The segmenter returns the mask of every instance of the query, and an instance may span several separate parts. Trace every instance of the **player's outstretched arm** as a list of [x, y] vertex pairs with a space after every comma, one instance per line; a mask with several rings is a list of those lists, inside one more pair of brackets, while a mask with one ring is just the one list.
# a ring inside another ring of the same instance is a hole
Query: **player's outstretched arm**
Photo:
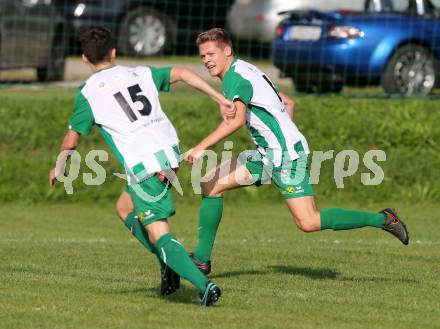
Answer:
[[292, 120], [293, 120], [295, 111], [295, 102], [290, 98], [288, 96], [281, 92], [279, 92], [279, 96], [280, 96], [285, 106], [288, 113]]
[[172, 84], [179, 81], [182, 81], [208, 95], [219, 105], [221, 114], [225, 120], [234, 118], [235, 114], [235, 108], [233, 103], [225, 98], [224, 96], [212, 87], [198, 75], [192, 71], [186, 68], [172, 67], [171, 72], [170, 83]]
[[[56, 177], [64, 172], [64, 164], [66, 163], [68, 156], [68, 152], [64, 151], [71, 151], [76, 149], [79, 141], [80, 134], [70, 129], [69, 129], [67, 133], [64, 138], [60, 148], [60, 153], [64, 156], [58, 157], [56, 166], [50, 171], [49, 178], [49, 184], [51, 187], [54, 185]], [[59, 166], [59, 164], [62, 165], [63, 166]]]
[[235, 106], [237, 110], [235, 117], [227, 123], [225, 121], [221, 122], [219, 126], [210, 134], [204, 139], [195, 147], [188, 152], [185, 160], [190, 163], [192, 163], [198, 158], [202, 155], [203, 151], [208, 149], [233, 133], [246, 124], [246, 105], [240, 101], [235, 101]]

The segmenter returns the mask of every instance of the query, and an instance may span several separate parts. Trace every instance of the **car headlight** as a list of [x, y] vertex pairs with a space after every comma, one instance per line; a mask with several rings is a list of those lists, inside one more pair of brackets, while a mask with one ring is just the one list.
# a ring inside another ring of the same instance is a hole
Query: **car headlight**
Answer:
[[358, 38], [363, 37], [364, 37], [364, 32], [361, 30], [355, 27], [349, 26], [332, 26], [328, 31], [328, 36], [340, 39]]
[[75, 17], [79, 17], [82, 16], [85, 10], [86, 6], [84, 3], [79, 3], [75, 9], [74, 11], [74, 15]]

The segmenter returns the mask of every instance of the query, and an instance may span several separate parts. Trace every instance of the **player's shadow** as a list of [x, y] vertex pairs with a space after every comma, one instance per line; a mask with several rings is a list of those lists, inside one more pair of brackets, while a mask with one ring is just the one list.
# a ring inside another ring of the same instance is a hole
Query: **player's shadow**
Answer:
[[176, 292], [171, 295], [165, 297], [161, 296], [159, 292], [160, 290], [160, 286], [153, 288], [147, 288], [143, 287], [141, 288], [125, 289], [116, 291], [119, 294], [140, 294], [147, 297], [156, 298], [165, 298], [169, 301], [175, 303], [189, 304], [193, 304], [198, 302], [197, 293], [195, 289], [191, 287], [189, 288], [181, 284], [180, 288]]
[[259, 275], [270, 274], [271, 272], [267, 270], [261, 271], [263, 270], [258, 271], [254, 270], [248, 270], [244, 271], [232, 271], [224, 272], [217, 274], [211, 275], [208, 277], [213, 278], [228, 278], [236, 276], [256, 275]]
[[181, 304], [191, 304], [198, 303], [199, 299], [197, 297], [197, 291], [192, 287], [185, 287], [187, 286], [181, 284], [180, 288], [174, 293], [168, 296], [164, 297], [160, 296], [158, 292], [159, 287], [157, 288], [150, 288], [149, 290], [152, 296], [153, 295], [157, 296], [160, 298], [165, 298], [170, 302]]
[[335, 279], [341, 274], [334, 270], [325, 268], [317, 269], [312, 268], [308, 267], [299, 267], [289, 266], [277, 265], [270, 267], [275, 271], [281, 273], [293, 275], [298, 275], [306, 277], [313, 279]]
[[278, 265], [279, 266], [271, 266], [271, 268], [277, 272], [282, 273], [293, 275], [298, 275], [314, 279], [322, 280], [323, 279], [351, 282], [384, 282], [382, 283], [390, 282], [394, 283], [398, 282], [411, 283], [420, 283], [420, 281], [414, 279], [390, 277], [391, 278], [383, 277], [378, 277], [374, 276], [368, 277], [347, 277], [336, 271], [331, 269], [316, 269], [305, 267], [282, 266]]
[[298, 267], [277, 265], [278, 266], [271, 266], [263, 270], [256, 270], [234, 271], [230, 271], [217, 274], [209, 276], [212, 278], [226, 278], [238, 276], [255, 275], [262, 275], [271, 274], [274, 272], [283, 273], [293, 275], [299, 275], [307, 277], [314, 279], [335, 279], [340, 273], [330, 269], [324, 269], [302, 268]]
[[344, 277], [338, 278], [338, 281], [355, 282], [360, 282], [385, 283], [389, 283], [396, 284], [401, 283], [420, 284], [421, 282], [420, 280], [403, 278], [404, 277], [377, 277], [371, 276], [373, 277]]

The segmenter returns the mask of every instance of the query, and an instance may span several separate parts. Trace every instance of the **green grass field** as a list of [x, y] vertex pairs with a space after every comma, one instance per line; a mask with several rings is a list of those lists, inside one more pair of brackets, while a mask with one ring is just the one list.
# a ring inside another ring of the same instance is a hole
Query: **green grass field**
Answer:
[[[346, 179], [344, 190], [337, 189], [334, 180], [334, 161], [323, 162], [319, 184], [314, 186], [318, 195], [326, 198], [364, 202], [380, 202], [384, 200], [434, 203], [440, 201], [440, 177], [437, 173], [440, 163], [440, 121], [439, 100], [423, 99], [348, 98], [333, 95], [319, 97], [294, 95], [297, 106], [295, 122], [305, 135], [313, 152], [333, 150], [335, 155], [342, 150], [357, 150], [361, 159], [359, 169], [352, 177]], [[101, 162], [107, 172], [106, 185], [86, 187], [79, 178], [74, 184], [74, 194], [68, 197], [61, 186], [51, 191], [47, 186], [48, 169], [54, 164], [59, 146], [67, 128], [72, 109], [74, 90], [60, 90], [2, 89], [0, 95], [0, 201], [13, 201], [17, 200], [37, 202], [46, 201], [114, 200], [122, 186], [122, 181], [116, 179], [112, 174], [122, 169], [111, 154], [108, 162]], [[216, 127], [221, 119], [215, 106], [207, 97], [177, 86], [171, 93], [161, 93], [161, 104], [176, 128], [181, 140], [181, 150], [186, 152]], [[363, 164], [362, 157], [367, 151], [376, 149], [385, 151], [388, 159], [380, 164], [385, 174], [385, 180], [379, 186], [365, 186], [361, 184], [361, 173], [368, 171]], [[95, 128], [91, 135], [81, 139], [78, 150], [83, 158], [92, 148], [110, 151]], [[254, 147], [244, 127], [228, 139], [234, 142], [233, 151], [236, 155], [242, 151]], [[279, 199], [277, 193], [272, 189], [261, 188], [256, 194], [249, 191], [234, 194], [238, 199], [245, 200]], [[191, 166], [184, 164], [180, 171], [184, 190], [188, 192], [191, 188], [190, 180]], [[223, 142], [216, 147], [219, 156], [223, 150]], [[90, 172], [83, 162], [82, 171]], [[189, 201], [195, 196], [188, 195]]]
[[[314, 188], [322, 207], [331, 205], [376, 211], [394, 205], [408, 224], [412, 241], [405, 247], [388, 233], [374, 229], [340, 232], [327, 231], [308, 235], [296, 229], [276, 190], [270, 186], [230, 192], [226, 197], [226, 207], [214, 254], [214, 270], [211, 278], [223, 288], [223, 298], [218, 306], [208, 310], [198, 307], [196, 291], [187, 283], [174, 295], [166, 299], [159, 297], [159, 273], [155, 258], [143, 249], [116, 218], [113, 202], [124, 185], [111, 174], [121, 171], [113, 156], [104, 164], [108, 178], [103, 186], [85, 186], [79, 178], [74, 184], [74, 195], [67, 195], [60, 184], [52, 190], [47, 186], [48, 173], [54, 162], [72, 110], [74, 90], [3, 88], [0, 92], [0, 329], [59, 328], [300, 328], [440, 328], [439, 270], [440, 252], [440, 179], [438, 173], [440, 162], [440, 124], [439, 99], [400, 99], [294, 95], [297, 106], [295, 121], [307, 137], [312, 150], [357, 150], [362, 156], [367, 150], [380, 149], [386, 152], [388, 161], [381, 163], [386, 179], [378, 186], [361, 185], [362, 164], [354, 176], [346, 180], [344, 189], [336, 189], [333, 174], [333, 161], [324, 162], [319, 183]], [[220, 119], [213, 103], [203, 96], [178, 87], [171, 94], [161, 94], [161, 103], [178, 131], [182, 150], [188, 150], [217, 125]], [[191, 167], [185, 163], [178, 174], [186, 195], [177, 198], [177, 214], [172, 220], [173, 231], [191, 252], [196, 245], [198, 196], [191, 192], [190, 177]], [[81, 140], [79, 150], [83, 157], [91, 149], [107, 149], [96, 130], [91, 136]], [[246, 131], [242, 130], [232, 136], [235, 154], [252, 146]], [[215, 151], [222, 152], [222, 145], [218, 145]]]
[[[89, 204], [85, 203], [31, 206], [14, 203], [0, 206], [2, 217], [0, 224], [0, 318], [0, 328], [241, 328], [440, 328], [438, 292], [440, 288], [439, 253], [440, 234], [438, 228], [440, 209], [439, 205], [418, 207], [397, 205], [410, 230], [412, 240], [409, 246], [404, 246], [388, 233], [374, 229], [340, 232], [329, 231], [307, 234], [296, 229], [283, 204], [254, 202], [235, 204], [232, 198], [227, 198], [224, 218], [218, 235], [211, 278], [223, 288], [223, 298], [217, 306], [204, 310], [197, 305], [196, 292], [187, 281], [178, 292], [168, 298], [159, 297], [159, 275], [155, 257], [144, 250], [115, 217], [112, 203]], [[178, 214], [170, 220], [174, 232], [190, 251], [196, 244], [197, 206], [178, 201]], [[368, 205], [369, 210], [377, 210], [385, 205]]]

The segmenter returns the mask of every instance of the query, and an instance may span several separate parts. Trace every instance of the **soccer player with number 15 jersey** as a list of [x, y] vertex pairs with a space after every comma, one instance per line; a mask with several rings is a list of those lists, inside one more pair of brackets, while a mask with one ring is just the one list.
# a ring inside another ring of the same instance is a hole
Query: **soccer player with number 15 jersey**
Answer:
[[[61, 151], [70, 151], [76, 149], [80, 135], [89, 135], [93, 126], [97, 127], [114, 154], [126, 171], [129, 185], [122, 193], [117, 205], [118, 214], [126, 226], [144, 247], [156, 255], [160, 264], [162, 281], [161, 295], [169, 295], [179, 288], [181, 276], [194, 284], [200, 294], [200, 305], [209, 307], [220, 298], [221, 292], [218, 286], [208, 280], [195, 266], [180, 242], [171, 234], [167, 220], [175, 212], [168, 181], [163, 179], [164, 176], [172, 178], [175, 170], [179, 167], [179, 142], [175, 129], [163, 111], [159, 101], [159, 91], [169, 91], [171, 84], [181, 81], [205, 93], [218, 103], [224, 118], [234, 113], [233, 103], [227, 100], [198, 76], [189, 70], [180, 68], [128, 67], [115, 65], [115, 50], [109, 30], [98, 27], [83, 30], [79, 38], [83, 52], [83, 60], [90, 68], [93, 73], [90, 77], [78, 90], [75, 101], [74, 110], [69, 129], [61, 146]], [[54, 184], [56, 178], [63, 173], [64, 169], [58, 166], [50, 171], [50, 185]]]

